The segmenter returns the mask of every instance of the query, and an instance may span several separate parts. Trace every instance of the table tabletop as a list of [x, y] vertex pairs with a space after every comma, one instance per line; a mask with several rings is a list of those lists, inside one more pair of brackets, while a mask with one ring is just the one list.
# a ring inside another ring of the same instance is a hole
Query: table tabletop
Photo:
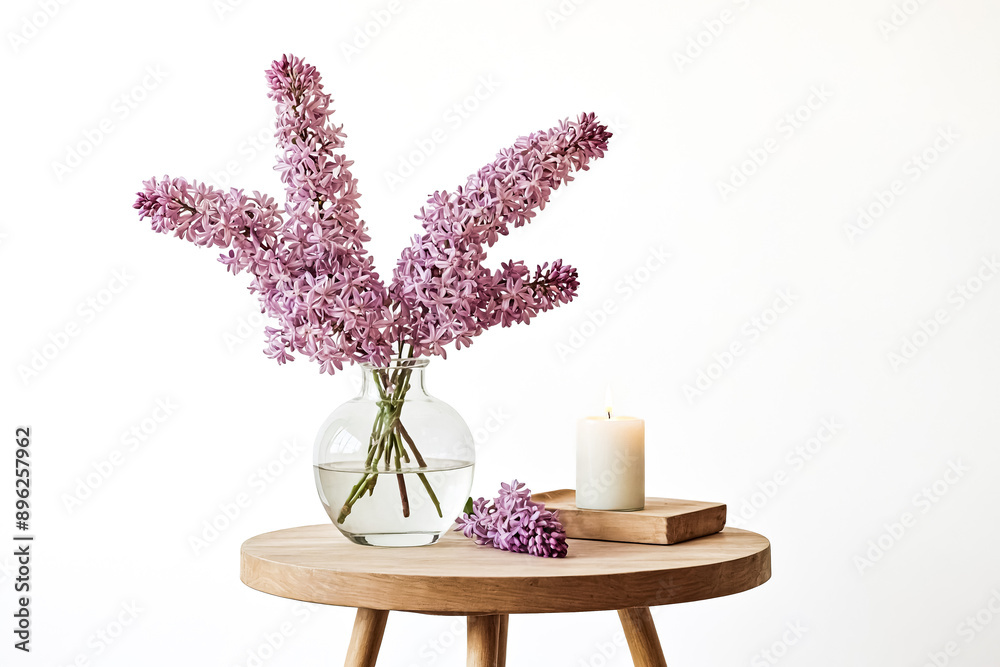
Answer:
[[505, 552], [476, 544], [459, 533], [449, 532], [434, 545], [408, 548], [379, 548], [356, 545], [343, 537], [331, 523], [286, 529], [259, 535], [246, 541], [241, 548], [241, 579], [248, 587], [274, 595], [309, 602], [360, 608], [442, 614], [551, 613], [624, 609], [686, 602], [740, 593], [765, 583], [771, 575], [769, 540], [756, 533], [729, 527], [717, 534], [673, 545], [653, 545], [570, 539], [568, 556], [559, 560]]

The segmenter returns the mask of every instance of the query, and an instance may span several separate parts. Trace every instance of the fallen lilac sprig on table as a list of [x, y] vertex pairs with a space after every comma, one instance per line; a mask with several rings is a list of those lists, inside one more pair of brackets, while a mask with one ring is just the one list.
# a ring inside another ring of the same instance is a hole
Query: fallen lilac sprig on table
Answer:
[[472, 502], [471, 512], [463, 513], [457, 520], [459, 530], [480, 545], [489, 545], [501, 550], [538, 556], [559, 558], [567, 556], [568, 546], [564, 528], [558, 518], [558, 511], [546, 510], [544, 504], [531, 501], [531, 493], [524, 483], [519, 483], [516, 479], [510, 484], [502, 483], [499, 496], [492, 501], [481, 498]]

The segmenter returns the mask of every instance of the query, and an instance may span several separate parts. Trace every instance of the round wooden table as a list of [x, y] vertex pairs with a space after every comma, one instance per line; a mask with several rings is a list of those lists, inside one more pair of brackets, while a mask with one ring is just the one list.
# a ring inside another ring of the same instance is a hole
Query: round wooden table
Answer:
[[770, 579], [770, 545], [766, 537], [730, 527], [717, 534], [669, 546], [571, 539], [566, 559], [546, 559], [479, 546], [458, 533], [450, 532], [435, 545], [413, 548], [383, 549], [350, 544], [330, 523], [271, 532], [248, 539], [241, 548], [241, 580], [251, 588], [288, 599], [358, 608], [346, 667], [374, 667], [389, 611], [467, 616], [468, 666], [473, 667], [504, 667], [508, 614], [618, 610], [635, 666], [666, 667], [649, 607], [725, 596], [755, 588]]

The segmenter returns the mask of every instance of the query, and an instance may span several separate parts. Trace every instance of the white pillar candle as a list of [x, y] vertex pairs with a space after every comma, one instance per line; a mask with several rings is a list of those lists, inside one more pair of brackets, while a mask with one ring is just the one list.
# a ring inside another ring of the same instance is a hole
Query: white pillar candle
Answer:
[[579, 419], [577, 430], [577, 474], [576, 503], [578, 508], [601, 510], [638, 510], [644, 508], [645, 494], [644, 451], [644, 420], [631, 417], [612, 416], [609, 408], [605, 416]]

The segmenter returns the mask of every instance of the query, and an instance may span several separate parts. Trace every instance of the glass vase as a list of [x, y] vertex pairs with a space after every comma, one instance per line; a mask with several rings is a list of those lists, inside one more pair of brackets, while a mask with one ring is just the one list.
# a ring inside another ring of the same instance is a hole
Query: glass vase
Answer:
[[475, 451], [472, 433], [457, 411], [427, 393], [424, 381], [427, 359], [395, 359], [385, 368], [361, 363], [362, 383], [359, 395], [334, 410], [321, 427], [314, 446], [314, 475], [319, 496], [334, 525], [353, 543], [375, 546], [420, 546], [435, 543], [452, 525], [466, 503], [472, 485]]

